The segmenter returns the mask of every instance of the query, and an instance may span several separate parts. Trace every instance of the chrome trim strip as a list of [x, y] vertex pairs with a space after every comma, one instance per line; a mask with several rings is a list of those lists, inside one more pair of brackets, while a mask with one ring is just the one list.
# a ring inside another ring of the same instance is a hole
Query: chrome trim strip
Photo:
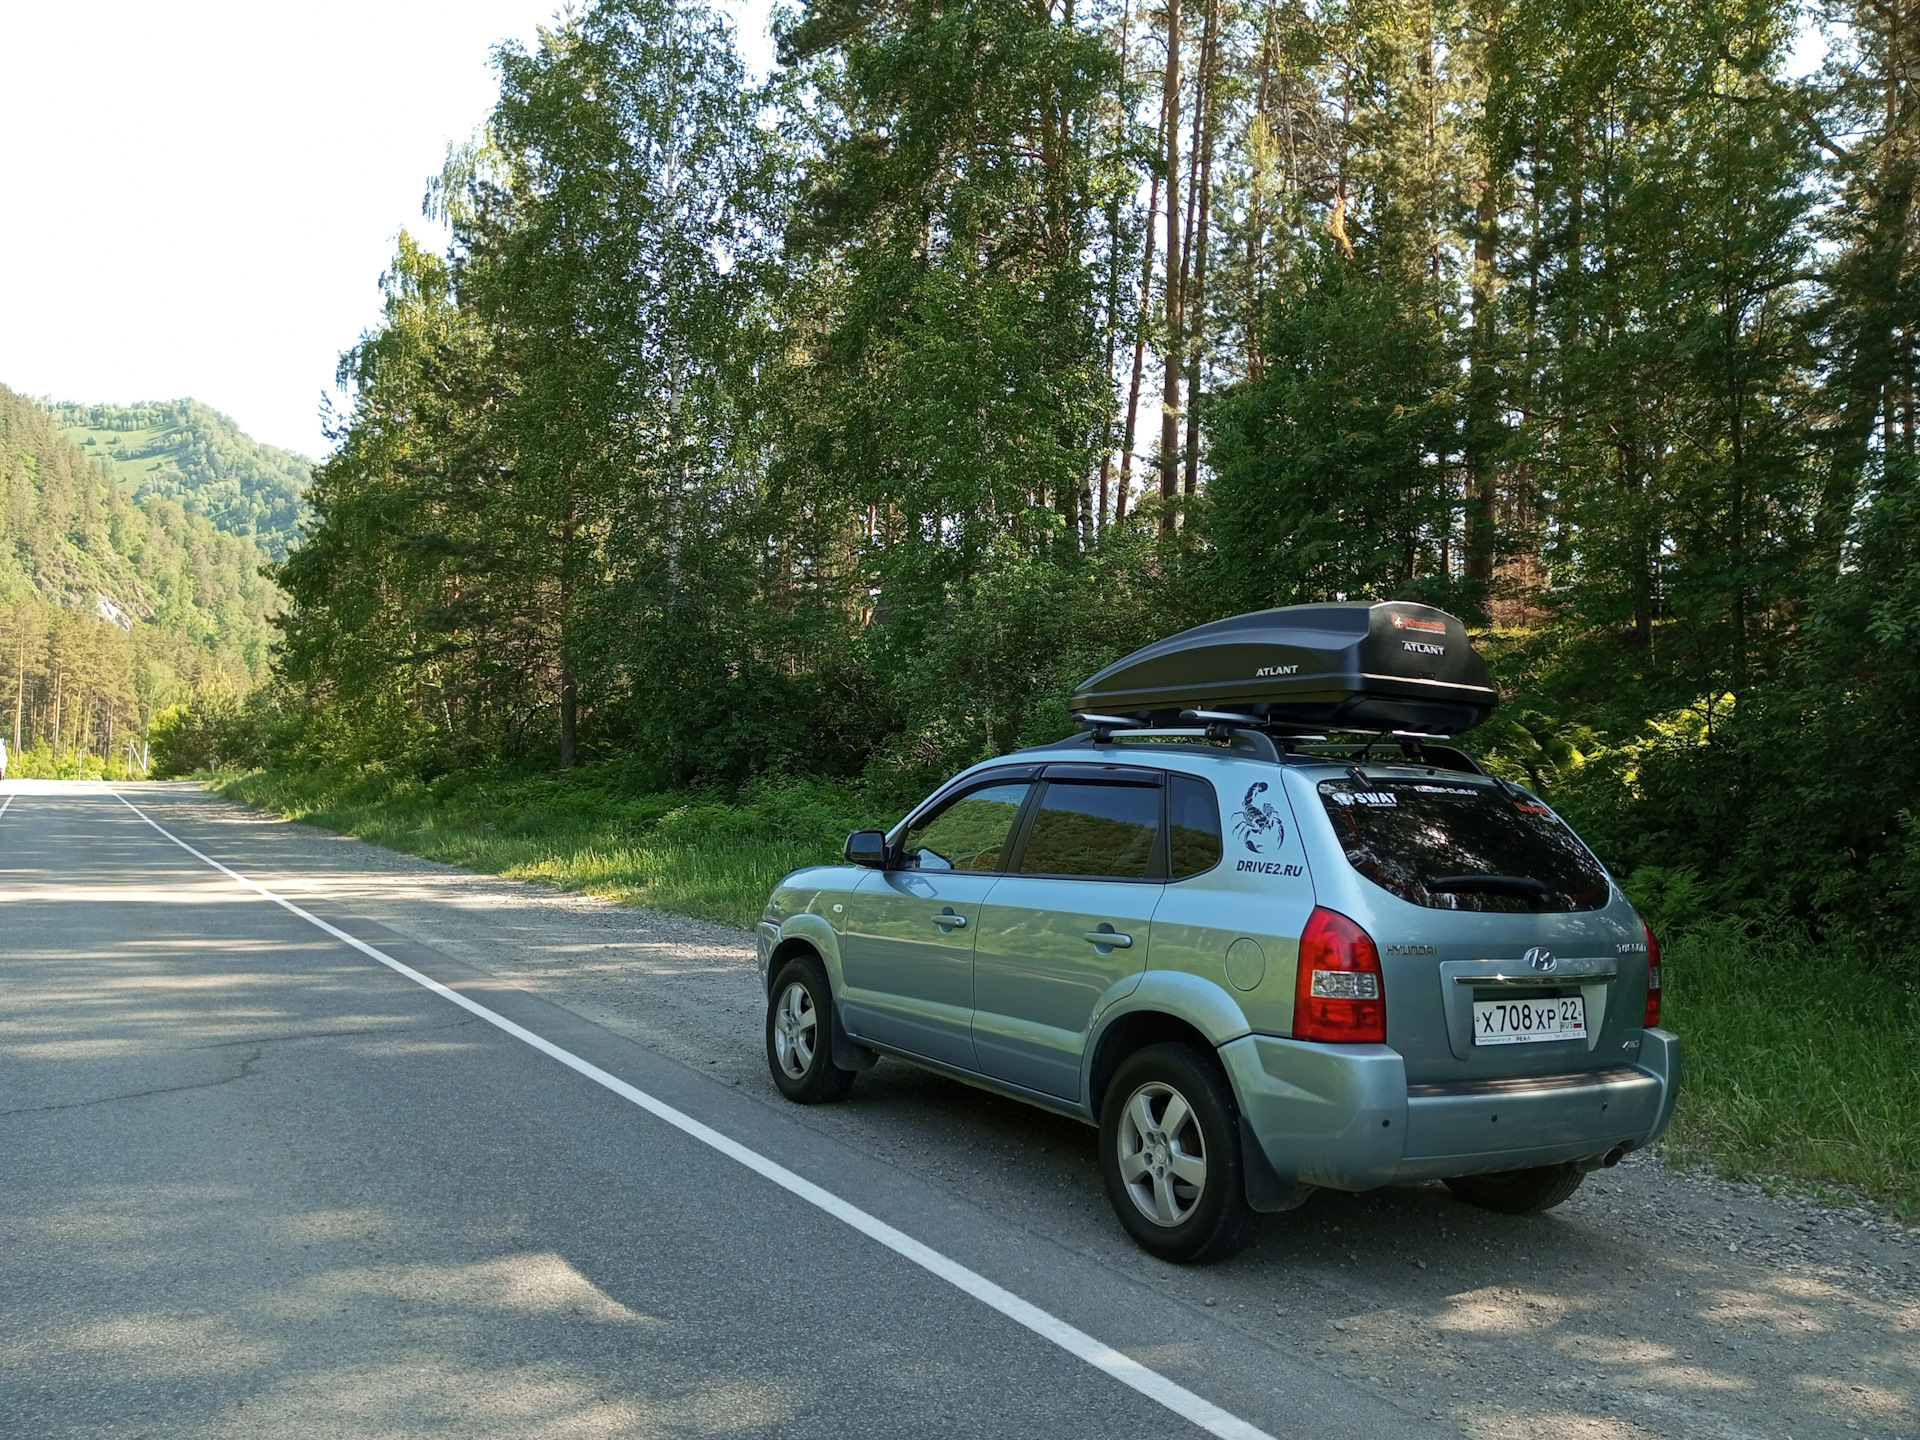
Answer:
[[1588, 1071], [1542, 1076], [1509, 1077], [1493, 1079], [1410, 1083], [1406, 1090], [1410, 1099], [1436, 1098], [1458, 1096], [1523, 1094], [1581, 1088], [1597, 1088], [1625, 1083], [1656, 1082], [1657, 1078], [1639, 1067], [1621, 1065]]
[[1574, 971], [1556, 970], [1552, 972], [1527, 972], [1523, 974], [1509, 974], [1502, 972], [1486, 975], [1454, 975], [1454, 984], [1465, 986], [1549, 988], [1554, 986], [1571, 984], [1578, 985], [1611, 982], [1619, 978], [1618, 970], [1590, 971]]

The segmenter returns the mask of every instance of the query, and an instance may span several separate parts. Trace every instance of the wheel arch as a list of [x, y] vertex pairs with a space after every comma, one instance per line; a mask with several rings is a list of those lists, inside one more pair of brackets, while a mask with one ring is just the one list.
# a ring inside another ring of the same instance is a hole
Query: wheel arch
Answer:
[[772, 947], [763, 979], [763, 989], [770, 994], [775, 977], [783, 966], [796, 955], [811, 954], [821, 962], [827, 973], [827, 979], [837, 998], [843, 987], [837, 940], [830, 925], [820, 916], [809, 914], [792, 916], [782, 924], [780, 937]]
[[1089, 1109], [1096, 1120], [1100, 1116], [1106, 1092], [1113, 1076], [1128, 1056], [1150, 1045], [1165, 1042], [1184, 1042], [1212, 1051], [1205, 1036], [1189, 1022], [1160, 1010], [1133, 1010], [1116, 1018], [1103, 1032], [1093, 1054], [1089, 1071]]
[[[836, 1065], [851, 1071], [869, 1070], [877, 1061], [877, 1053], [848, 1036], [844, 1015], [837, 947], [824, 948], [815, 941], [814, 927], [793, 927], [799, 932], [783, 935], [770, 952], [762, 987], [771, 1006], [774, 982], [784, 966], [797, 957], [810, 956], [819, 961], [826, 977], [834, 1019], [831, 1029], [831, 1054]], [[831, 930], [819, 921], [819, 927], [831, 935]], [[797, 918], [818, 921], [818, 917], [805, 916]]]
[[1098, 1032], [1088, 1052], [1086, 1087], [1090, 1115], [1097, 1123], [1108, 1083], [1126, 1056], [1145, 1046], [1172, 1040], [1198, 1045], [1209, 1052], [1251, 1031], [1243, 1011], [1220, 987], [1201, 977], [1181, 972], [1148, 972], [1099, 1023]]

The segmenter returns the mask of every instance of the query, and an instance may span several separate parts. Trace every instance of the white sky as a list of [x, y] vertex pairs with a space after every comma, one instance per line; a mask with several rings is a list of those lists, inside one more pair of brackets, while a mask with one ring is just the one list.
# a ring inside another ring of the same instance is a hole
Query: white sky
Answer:
[[[191, 396], [233, 416], [253, 437], [316, 457], [325, 451], [317, 414], [341, 353], [379, 316], [377, 283], [401, 227], [424, 233], [419, 201], [451, 142], [471, 136], [496, 94], [488, 54], [506, 38], [531, 46], [553, 0], [0, 0], [0, 385], [62, 401], [123, 402]], [[766, 0], [731, 0], [748, 63], [759, 74], [770, 64]]]

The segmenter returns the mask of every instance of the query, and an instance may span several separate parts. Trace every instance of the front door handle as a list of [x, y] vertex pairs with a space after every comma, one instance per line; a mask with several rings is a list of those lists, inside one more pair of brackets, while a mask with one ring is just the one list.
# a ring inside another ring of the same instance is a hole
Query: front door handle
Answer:
[[967, 917], [953, 913], [950, 908], [932, 917], [934, 925], [941, 927], [945, 933], [955, 929], [964, 929], [968, 924]]
[[1133, 939], [1130, 935], [1113, 931], [1110, 926], [1084, 933], [1084, 939], [1103, 950], [1114, 948], [1126, 949], [1132, 947]]

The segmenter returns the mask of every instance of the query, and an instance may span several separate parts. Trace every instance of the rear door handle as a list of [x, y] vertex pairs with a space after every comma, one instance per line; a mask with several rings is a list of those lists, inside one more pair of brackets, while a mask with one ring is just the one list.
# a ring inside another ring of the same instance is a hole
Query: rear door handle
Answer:
[[1110, 929], [1101, 929], [1084, 933], [1084, 939], [1100, 948], [1130, 948], [1134, 941], [1130, 935], [1116, 932]]
[[932, 917], [933, 923], [946, 931], [966, 928], [968, 921], [966, 917], [947, 910]]

